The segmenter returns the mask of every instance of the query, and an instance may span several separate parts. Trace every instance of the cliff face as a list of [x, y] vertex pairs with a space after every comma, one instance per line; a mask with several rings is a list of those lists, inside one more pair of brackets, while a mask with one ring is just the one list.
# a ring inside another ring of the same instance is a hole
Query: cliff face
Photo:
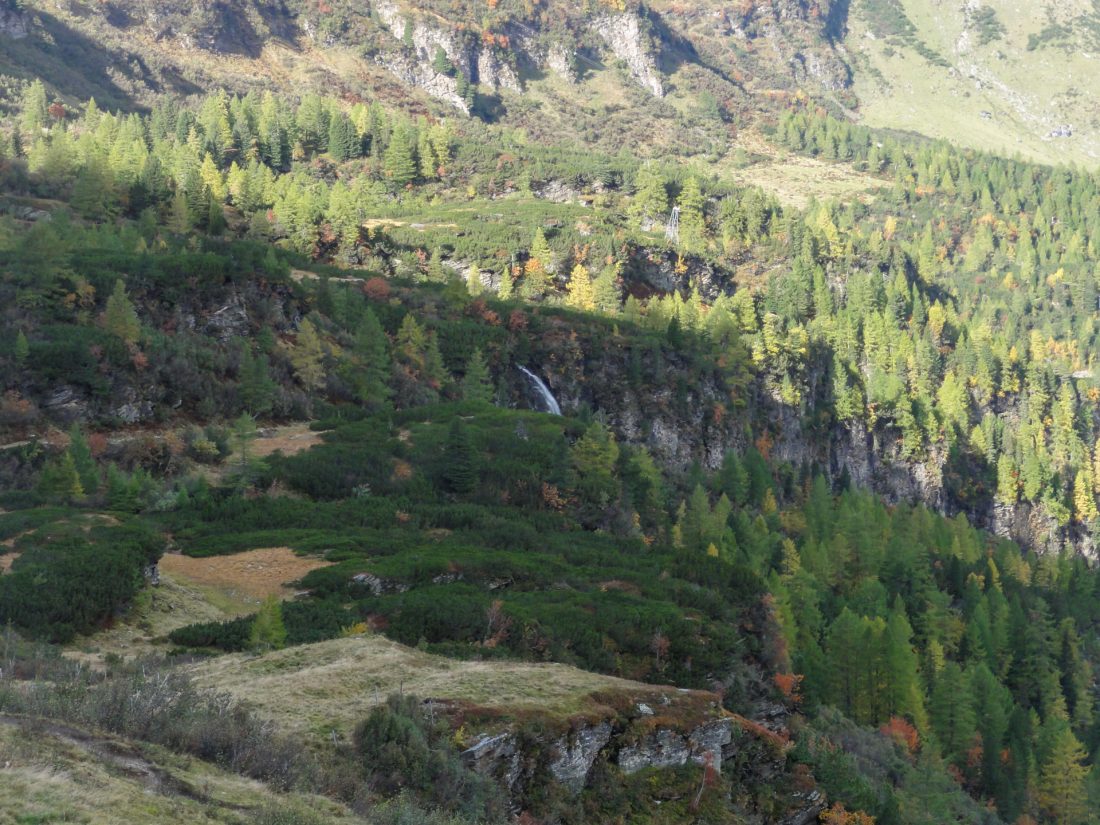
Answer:
[[[556, 732], [543, 729], [536, 732], [521, 729], [481, 736], [461, 754], [465, 763], [483, 775], [494, 777], [507, 789], [516, 810], [523, 810], [531, 792], [546, 793], [540, 784], [550, 780], [566, 794], [577, 796], [593, 785], [597, 772], [627, 780], [635, 774], [693, 767], [714, 776], [713, 783], [724, 783], [735, 797], [749, 796], [753, 790], [768, 787], [784, 817], [777, 822], [790, 823], [813, 820], [824, 807], [824, 798], [818, 790], [803, 794], [788, 789], [785, 781], [786, 739], [741, 717], [719, 711], [715, 700], [706, 711], [679, 718], [668, 709], [682, 702], [688, 691], [675, 691], [677, 698], [663, 697], [654, 706], [638, 701], [618, 714], [604, 718], [579, 720]], [[660, 780], [654, 780], [653, 789], [660, 787]]]

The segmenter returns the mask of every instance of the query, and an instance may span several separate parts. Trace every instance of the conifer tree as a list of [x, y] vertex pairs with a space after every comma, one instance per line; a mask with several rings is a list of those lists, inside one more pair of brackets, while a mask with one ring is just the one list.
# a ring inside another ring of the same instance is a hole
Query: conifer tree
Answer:
[[402, 189], [415, 180], [417, 176], [417, 168], [412, 131], [408, 126], [403, 124], [393, 131], [389, 145], [386, 149], [383, 158], [383, 166], [386, 177], [391, 181], [395, 188]]
[[552, 291], [554, 286], [554, 280], [553, 275], [555, 266], [552, 253], [545, 237], [542, 227], [538, 227], [535, 232], [526, 264], [524, 268], [525, 274], [523, 289], [524, 297], [533, 298], [544, 297]]
[[619, 270], [617, 265], [609, 265], [602, 270], [593, 283], [594, 300], [597, 309], [604, 314], [613, 315], [620, 313], [622, 301], [622, 293], [619, 283]]
[[442, 479], [444, 488], [450, 492], [461, 495], [470, 493], [477, 487], [478, 479], [477, 455], [468, 431], [461, 418], [456, 416], [452, 420], [448, 433], [444, 449]]
[[78, 475], [83, 495], [93, 495], [98, 491], [100, 480], [98, 468], [92, 454], [90, 446], [79, 425], [74, 422], [68, 433], [70, 444], [67, 452], [72, 458], [74, 467]]
[[41, 80], [36, 78], [29, 85], [23, 93], [20, 110], [20, 126], [29, 134], [28, 143], [41, 133], [48, 123], [48, 100], [46, 90]]
[[354, 382], [358, 400], [369, 409], [378, 410], [388, 405], [391, 394], [387, 381], [390, 367], [389, 358], [389, 342], [373, 310], [368, 306], [356, 331], [355, 350], [359, 365], [356, 369]]
[[255, 651], [260, 652], [282, 649], [287, 643], [287, 633], [283, 618], [281, 601], [275, 596], [268, 596], [263, 602], [252, 623], [249, 640], [250, 648]]
[[59, 501], [71, 503], [82, 498], [85, 492], [81, 484], [80, 477], [72, 454], [67, 450], [59, 456], [47, 462], [39, 478], [37, 488], [38, 493], [49, 500]]
[[462, 390], [463, 400], [491, 403], [493, 394], [493, 388], [487, 363], [480, 349], [475, 349], [467, 363], [466, 370], [462, 383]]
[[706, 246], [706, 230], [704, 213], [705, 201], [699, 181], [696, 177], [690, 177], [684, 184], [678, 202], [680, 208], [679, 229], [679, 240], [681, 248], [689, 252], [702, 252]]
[[269, 362], [266, 354], [262, 353], [254, 355], [247, 342], [242, 342], [239, 375], [239, 391], [244, 409], [253, 416], [261, 416], [270, 412], [273, 405], [275, 391], [277, 386], [270, 374]]
[[578, 263], [573, 269], [567, 288], [566, 304], [578, 310], [590, 312], [596, 310], [596, 304], [594, 288], [588, 269], [582, 264]]
[[306, 319], [301, 323], [296, 342], [290, 351], [290, 359], [296, 376], [302, 385], [311, 391], [320, 389], [325, 385], [326, 375], [323, 363], [324, 351], [320, 337], [315, 326], [310, 320]]
[[141, 326], [134, 306], [127, 295], [124, 282], [118, 279], [111, 295], [108, 299], [104, 315], [104, 326], [107, 332], [119, 338], [128, 344], [135, 344], [140, 336], [141, 332]]
[[1084, 748], [1069, 729], [1064, 729], [1058, 736], [1048, 758], [1041, 767], [1037, 787], [1037, 799], [1055, 825], [1075, 825], [1083, 820], [1087, 811], [1087, 796], [1085, 786], [1088, 769], [1085, 763], [1086, 755]]
[[651, 163], [646, 163], [639, 169], [635, 184], [636, 190], [628, 209], [630, 216], [640, 228], [647, 229], [654, 223], [663, 223], [669, 211], [669, 201], [665, 180], [658, 172], [656, 166]]
[[21, 366], [25, 364], [30, 353], [29, 342], [24, 332], [20, 330], [17, 335], [13, 351], [13, 355], [17, 364]]

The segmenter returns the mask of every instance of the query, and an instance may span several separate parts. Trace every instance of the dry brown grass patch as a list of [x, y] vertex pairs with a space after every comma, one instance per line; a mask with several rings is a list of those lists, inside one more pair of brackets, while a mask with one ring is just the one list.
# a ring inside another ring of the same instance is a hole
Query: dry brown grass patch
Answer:
[[249, 604], [257, 604], [270, 595], [285, 598], [293, 595], [293, 589], [287, 586], [311, 571], [328, 565], [318, 558], [298, 556], [289, 546], [257, 549], [233, 555], [197, 558], [174, 554], [165, 555], [160, 562], [161, 570], [176, 580], [217, 591], [231, 599]]

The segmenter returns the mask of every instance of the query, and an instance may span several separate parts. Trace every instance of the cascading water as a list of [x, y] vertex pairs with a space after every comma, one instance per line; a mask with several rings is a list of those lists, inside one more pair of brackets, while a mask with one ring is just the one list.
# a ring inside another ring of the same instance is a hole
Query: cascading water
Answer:
[[560, 406], [552, 393], [544, 382], [535, 374], [523, 366], [518, 366], [518, 369], [529, 379], [536, 390], [542, 403], [542, 411], [558, 416], [562, 415]]

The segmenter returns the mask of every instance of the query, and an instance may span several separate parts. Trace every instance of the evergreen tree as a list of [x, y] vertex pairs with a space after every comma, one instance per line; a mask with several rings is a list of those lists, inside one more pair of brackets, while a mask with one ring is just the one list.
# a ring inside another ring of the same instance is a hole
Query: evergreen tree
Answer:
[[24, 331], [20, 330], [17, 335], [14, 346], [13, 355], [16, 362], [19, 366], [23, 366], [26, 362], [30, 352], [29, 343]]
[[492, 402], [493, 389], [488, 366], [480, 349], [475, 349], [467, 363], [466, 370], [462, 383], [462, 394], [464, 400], [488, 403]]
[[478, 461], [476, 452], [468, 431], [460, 418], [456, 416], [451, 422], [444, 449], [442, 478], [444, 489], [455, 494], [464, 495], [474, 491], [479, 481]]
[[28, 143], [41, 133], [48, 123], [48, 100], [45, 85], [37, 78], [28, 85], [23, 94], [20, 109], [20, 126], [29, 136]]
[[659, 173], [655, 165], [647, 162], [639, 169], [635, 183], [635, 192], [628, 209], [630, 216], [640, 228], [647, 229], [654, 223], [663, 223], [667, 218], [669, 207], [668, 193], [665, 180]]
[[263, 602], [251, 625], [249, 641], [250, 648], [254, 651], [261, 652], [282, 649], [287, 643], [287, 633], [283, 618], [281, 601], [275, 596], [268, 596]]
[[247, 342], [242, 342], [239, 373], [239, 391], [244, 409], [253, 416], [263, 416], [271, 411], [277, 386], [270, 374], [270, 368], [267, 355], [263, 353], [253, 355], [251, 348]]
[[72, 458], [73, 464], [79, 478], [83, 494], [93, 495], [98, 491], [100, 480], [98, 468], [92, 454], [91, 449], [79, 425], [74, 423], [68, 433], [70, 444], [67, 452]]
[[692, 177], [684, 183], [678, 202], [680, 208], [679, 229], [679, 240], [681, 248], [686, 251], [698, 253], [704, 251], [706, 246], [706, 230], [704, 213], [705, 201], [698, 178]]
[[358, 400], [369, 409], [378, 410], [386, 407], [392, 394], [386, 380], [390, 370], [389, 342], [373, 310], [368, 306], [356, 331], [355, 348], [358, 364], [354, 376], [354, 383]]
[[301, 384], [308, 390], [319, 390], [325, 386], [326, 374], [323, 362], [324, 349], [315, 325], [307, 319], [301, 323], [295, 345], [290, 349], [290, 360], [296, 376]]
[[115, 283], [114, 289], [107, 302], [104, 317], [104, 326], [107, 332], [119, 338], [128, 344], [132, 345], [136, 343], [141, 333], [141, 327], [135, 307], [127, 295], [124, 282], [119, 278]]
[[1087, 812], [1085, 785], [1088, 769], [1085, 764], [1086, 754], [1083, 747], [1070, 730], [1065, 729], [1058, 735], [1050, 754], [1041, 768], [1037, 786], [1037, 799], [1052, 821], [1058, 825], [1074, 825], [1083, 821]]
[[383, 158], [383, 167], [385, 175], [392, 183], [395, 188], [402, 189], [415, 180], [417, 176], [417, 168], [412, 130], [406, 125], [402, 125], [394, 131], [389, 144], [385, 151]]
[[52, 501], [73, 502], [82, 498], [85, 492], [81, 484], [80, 477], [72, 454], [67, 450], [47, 463], [40, 475], [37, 486], [38, 493], [45, 498]]

